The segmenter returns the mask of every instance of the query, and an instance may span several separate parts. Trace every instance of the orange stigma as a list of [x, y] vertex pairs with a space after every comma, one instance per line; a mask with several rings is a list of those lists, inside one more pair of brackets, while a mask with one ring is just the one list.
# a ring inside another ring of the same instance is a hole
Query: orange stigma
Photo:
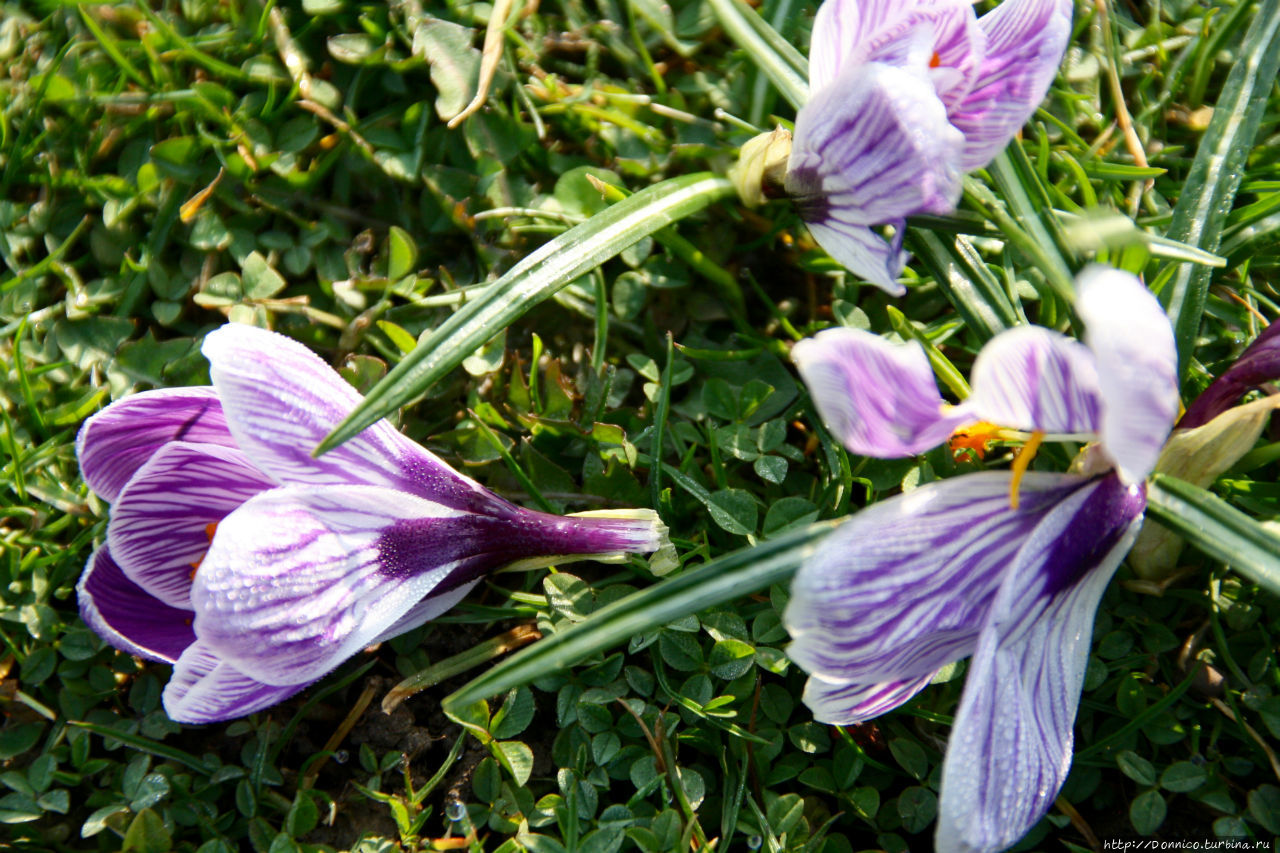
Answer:
[[972, 452], [978, 460], [984, 459], [988, 444], [992, 441], [997, 439], [1001, 428], [988, 422], [977, 422], [959, 428], [954, 431], [948, 442], [954, 456], [958, 459], [965, 455], [966, 451]]
[[[211, 544], [219, 522], [210, 522], [205, 527], [206, 536]], [[199, 559], [189, 564], [191, 567], [191, 571], [189, 577], [193, 580], [204, 558], [203, 554]]]
[[940, 67], [941, 63], [941, 59], [939, 53], [935, 51], [932, 56], [929, 62], [929, 68], [935, 68]]

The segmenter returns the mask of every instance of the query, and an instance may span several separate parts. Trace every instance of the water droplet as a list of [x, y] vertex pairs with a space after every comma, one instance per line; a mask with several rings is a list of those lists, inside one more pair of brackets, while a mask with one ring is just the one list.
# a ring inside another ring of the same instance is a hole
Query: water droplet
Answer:
[[460, 821], [466, 814], [466, 808], [464, 804], [458, 801], [452, 801], [447, 804], [445, 808], [446, 816], [452, 821]]
[[747, 845], [749, 849], [754, 850], [760, 849], [763, 843], [763, 838], [758, 835], [752, 835], [747, 840]]
[[333, 761], [338, 764], [346, 764], [350, 756], [348, 750], [338, 750], [333, 755]]

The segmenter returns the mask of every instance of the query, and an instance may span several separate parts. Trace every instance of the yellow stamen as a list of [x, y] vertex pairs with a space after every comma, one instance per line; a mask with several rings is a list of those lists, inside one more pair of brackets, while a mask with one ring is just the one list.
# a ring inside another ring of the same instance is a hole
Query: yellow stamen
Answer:
[[1011, 467], [1010, 502], [1011, 509], [1016, 510], [1019, 506], [1019, 485], [1045, 436], [1045, 432], [1035, 431], [1023, 447], [1016, 454]]

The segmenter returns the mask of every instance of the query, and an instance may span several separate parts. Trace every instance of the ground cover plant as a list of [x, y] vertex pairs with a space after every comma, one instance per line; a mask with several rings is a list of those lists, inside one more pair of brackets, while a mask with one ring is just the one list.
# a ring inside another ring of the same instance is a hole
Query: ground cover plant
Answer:
[[[6, 843], [27, 850], [678, 850], [895, 851], [931, 849], [947, 748], [969, 666], [961, 660], [897, 710], [854, 725], [824, 725], [801, 700], [807, 674], [786, 655], [791, 577], [840, 518], [928, 486], [1007, 470], [1021, 439], [982, 434], [881, 459], [852, 453], [823, 421], [790, 356], [797, 341], [836, 326], [921, 345], [946, 399], [960, 401], [980, 350], [1002, 331], [1030, 322], [1080, 337], [1073, 278], [1097, 262], [1141, 276], [1166, 309], [1177, 350], [1180, 399], [1188, 407], [1280, 314], [1280, 184], [1276, 183], [1280, 2], [1077, 2], [1064, 55], [1044, 101], [1008, 147], [960, 179], [957, 210], [936, 209], [872, 240], [904, 239], [906, 266], [880, 287], [844, 270], [805, 227], [815, 210], [791, 204], [767, 146], [735, 170], [744, 144], [779, 125], [790, 129], [804, 101], [816, 2], [710, 0], [467, 4], [183, 0], [164, 3], [4, 3], [0, 16], [0, 298], [4, 508], [0, 515], [0, 785]], [[679, 565], [639, 557], [492, 573], [448, 613], [357, 655], [308, 689], [242, 719], [194, 727], [173, 722], [160, 702], [172, 668], [116, 651], [79, 618], [76, 588], [111, 512], [80, 475], [74, 438], [85, 419], [134, 392], [209, 383], [204, 339], [227, 321], [270, 327], [316, 351], [367, 398], [326, 447], [381, 417], [493, 492], [540, 513], [653, 508], [669, 528]], [[1075, 727], [1075, 763], [1057, 801], [1014, 850], [1092, 850], [1108, 839], [1269, 841], [1280, 832], [1280, 716], [1277, 437], [1256, 402], [1257, 426], [1232, 459], [1198, 480], [1191, 460], [1220, 456], [1230, 436], [1172, 439], [1147, 486], [1147, 529], [1100, 598]], [[1217, 412], [1280, 375], [1256, 347], [1211, 395]], [[1065, 472], [1076, 447], [1045, 443], [1026, 477], [1033, 484]]]

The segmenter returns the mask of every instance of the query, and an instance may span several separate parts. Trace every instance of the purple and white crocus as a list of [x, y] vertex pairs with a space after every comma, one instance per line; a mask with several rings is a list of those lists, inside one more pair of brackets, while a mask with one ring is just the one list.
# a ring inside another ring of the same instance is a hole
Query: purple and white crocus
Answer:
[[[970, 0], [825, 0], [814, 22], [809, 65], [811, 99], [799, 110], [785, 183], [816, 240], [833, 258], [864, 279], [897, 296], [906, 291], [896, 280], [907, 258], [901, 249], [905, 217], [922, 213], [952, 213], [960, 196], [963, 173], [986, 166], [1008, 143], [1042, 101], [1061, 61], [1071, 29], [1072, 0], [1007, 0], [979, 19]], [[893, 241], [886, 242], [871, 226], [893, 225]]]
[[170, 718], [193, 724], [247, 715], [293, 695], [363, 648], [423, 624], [453, 606], [488, 572], [511, 563], [545, 564], [570, 556], [610, 557], [659, 549], [666, 531], [653, 513], [639, 510], [630, 517], [560, 517], [518, 508], [455, 471], [383, 420], [317, 460], [309, 452], [361, 402], [357, 392], [317, 356], [292, 339], [250, 326], [228, 325], [206, 336], [202, 351], [210, 361], [213, 386], [157, 390], [123, 398], [87, 421], [76, 439], [82, 473], [91, 490], [112, 505], [105, 543], [94, 552], [77, 588], [84, 621], [117, 650], [175, 666], [162, 698]]
[[1032, 436], [1097, 442], [1086, 451], [1085, 474], [982, 472], [931, 483], [858, 512], [826, 539], [797, 573], [784, 620], [794, 639], [788, 654], [810, 674], [803, 699], [820, 721], [849, 725], [885, 713], [923, 689], [939, 669], [963, 657], [972, 658], [944, 762], [936, 843], [939, 851], [999, 851], [1015, 843], [1048, 811], [1066, 777], [1072, 757], [1072, 729], [1085, 671], [1097, 604], [1136, 535], [1146, 503], [1144, 482], [1177, 415], [1176, 355], [1171, 327], [1156, 299], [1132, 275], [1095, 266], [1078, 278], [1076, 309], [1086, 328], [1084, 344], [1042, 327], [1019, 327], [996, 336], [981, 350], [973, 368], [971, 397], [951, 407], [939, 395], [925, 351], [917, 343], [895, 344], [863, 331], [834, 328], [798, 344], [792, 352], [821, 415], [836, 437], [855, 453], [883, 458], [916, 454], [942, 442], [959, 425], [981, 420]]

